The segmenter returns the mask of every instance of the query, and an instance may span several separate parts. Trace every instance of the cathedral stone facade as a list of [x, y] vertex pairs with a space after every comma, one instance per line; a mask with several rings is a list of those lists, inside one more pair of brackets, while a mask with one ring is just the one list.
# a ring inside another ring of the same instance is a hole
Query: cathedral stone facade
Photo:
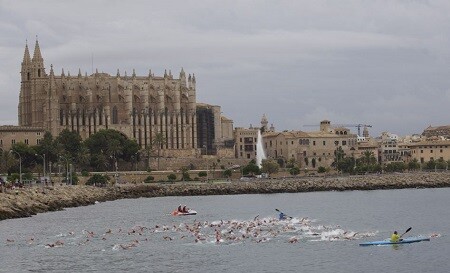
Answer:
[[[38, 41], [36, 41], [33, 57], [31, 57], [26, 44], [21, 69], [21, 84], [18, 111], [19, 126], [38, 127], [50, 132], [55, 136], [65, 129], [78, 132], [84, 140], [101, 129], [116, 129], [131, 139], [135, 139], [142, 148], [148, 147], [152, 142], [156, 134], [162, 134], [166, 142], [163, 148], [164, 156], [194, 156], [201, 152], [204, 147], [210, 151], [216, 151], [216, 147], [221, 147], [223, 133], [221, 124], [199, 124], [196, 97], [196, 80], [194, 75], [186, 75], [182, 68], [178, 79], [173, 77], [170, 71], [162, 76], [155, 76], [150, 70], [147, 76], [136, 76], [134, 69], [132, 75], [121, 75], [118, 70], [116, 75], [96, 72], [91, 75], [83, 74], [79, 70], [77, 75], [72, 76], [62, 70], [61, 75], [56, 75], [51, 65], [50, 72], [46, 72], [43, 59]], [[210, 130], [209, 139], [201, 137], [201, 144], [197, 136], [205, 135], [200, 132], [201, 128]], [[212, 119], [220, 122], [220, 110], [214, 113], [219, 116]]]

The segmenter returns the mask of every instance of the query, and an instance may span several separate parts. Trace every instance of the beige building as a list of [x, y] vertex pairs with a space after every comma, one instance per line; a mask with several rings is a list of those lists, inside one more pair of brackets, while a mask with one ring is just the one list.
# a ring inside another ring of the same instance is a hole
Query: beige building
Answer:
[[[155, 76], [151, 71], [145, 76], [136, 75], [134, 69], [131, 75], [117, 71], [116, 75], [96, 72], [90, 75], [84, 74], [79, 70], [77, 75], [72, 76], [62, 70], [60, 75], [56, 75], [52, 65], [47, 74], [38, 41], [36, 42], [32, 59], [26, 44], [21, 69], [21, 83], [18, 110], [19, 128], [29, 127], [51, 132], [54, 137], [65, 129], [78, 132], [84, 140], [101, 129], [116, 129], [131, 139], [135, 139], [143, 149], [151, 144], [156, 134], [161, 134], [165, 137], [166, 143], [162, 152], [164, 156], [183, 157], [196, 156], [200, 153], [216, 154], [219, 149], [229, 146], [233, 139], [233, 122], [221, 115], [220, 106], [201, 104], [196, 102], [196, 79], [193, 74], [186, 75], [182, 68], [176, 79], [170, 71], [161, 76]], [[10, 132], [19, 133], [18, 129], [14, 129]]]
[[351, 134], [349, 129], [345, 128], [331, 128], [330, 121], [325, 120], [320, 123], [320, 131], [314, 132], [292, 131], [278, 132], [271, 132], [263, 134], [263, 139], [267, 157], [275, 159], [282, 158], [287, 161], [294, 158], [302, 168], [309, 169], [316, 169], [319, 167], [330, 167], [335, 160], [335, 152], [340, 146], [347, 156], [351, 156], [355, 155], [357, 146], [357, 134]]
[[38, 145], [43, 137], [45, 132], [42, 128], [36, 127], [14, 126], [8, 125], [0, 126], [0, 148], [6, 150], [10, 150], [13, 145], [21, 142], [30, 145]]
[[411, 159], [417, 159], [419, 163], [424, 163], [433, 160], [437, 160], [441, 159], [445, 161], [450, 160], [450, 140], [439, 140], [435, 141], [429, 140], [430, 141], [424, 140], [423, 141], [415, 142], [408, 144], [410, 152]]
[[235, 147], [235, 158], [253, 160], [251, 159], [256, 159], [257, 148], [256, 150], [258, 132], [259, 128], [251, 128], [249, 129], [240, 127], [236, 127], [234, 131]]

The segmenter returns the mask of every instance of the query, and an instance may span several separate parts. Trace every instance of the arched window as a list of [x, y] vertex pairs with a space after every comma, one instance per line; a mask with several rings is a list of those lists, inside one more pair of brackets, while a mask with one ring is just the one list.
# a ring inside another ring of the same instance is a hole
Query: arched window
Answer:
[[114, 106], [112, 112], [112, 124], [118, 124], [118, 111], [116, 106]]
[[41, 75], [41, 71], [42, 70], [38, 69], [38, 77], [42, 76]]
[[27, 80], [30, 80], [30, 72], [27, 72]]
[[99, 120], [99, 125], [103, 125], [103, 121], [102, 110], [100, 107], [97, 111]]
[[64, 114], [64, 110], [62, 109], [60, 109], [60, 125], [63, 125]]

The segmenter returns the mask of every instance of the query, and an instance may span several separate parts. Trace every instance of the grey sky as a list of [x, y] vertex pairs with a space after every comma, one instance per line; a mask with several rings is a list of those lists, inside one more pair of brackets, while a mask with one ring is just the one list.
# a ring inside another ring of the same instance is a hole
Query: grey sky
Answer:
[[47, 71], [52, 63], [57, 74], [63, 69], [75, 76], [80, 71], [92, 73], [92, 54], [95, 69], [115, 75], [117, 70], [130, 76], [134, 68], [137, 75], [147, 75], [150, 68], [155, 75], [162, 75], [167, 68], [177, 78], [182, 66], [185, 71], [196, 75], [198, 101], [222, 106], [223, 114], [234, 120], [235, 127], [247, 127], [251, 124], [258, 125], [264, 112], [278, 130], [316, 130], [304, 124], [317, 124], [325, 118], [335, 123], [364, 123], [374, 125], [370, 131], [373, 136], [387, 130], [400, 135], [420, 133], [429, 125], [450, 125], [450, 0], [424, 1], [403, 0], [329, 1], [320, 0], [302, 1], [121, 1], [51, 1], [0, 1], [0, 124], [17, 124], [17, 108], [20, 85], [20, 69], [26, 38], [32, 55], [37, 34]]

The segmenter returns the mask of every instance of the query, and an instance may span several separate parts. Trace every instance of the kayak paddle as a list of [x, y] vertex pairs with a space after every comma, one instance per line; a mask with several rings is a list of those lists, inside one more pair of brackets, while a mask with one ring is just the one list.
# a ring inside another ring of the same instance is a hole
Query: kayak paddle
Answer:
[[401, 235], [400, 235], [399, 239], [400, 238], [412, 229], [412, 227], [410, 227]]
[[278, 209], [276, 208], [275, 210], [280, 213], [283, 213], [284, 216], [288, 218], [292, 219], [293, 217], [287, 215], [282, 212]]

